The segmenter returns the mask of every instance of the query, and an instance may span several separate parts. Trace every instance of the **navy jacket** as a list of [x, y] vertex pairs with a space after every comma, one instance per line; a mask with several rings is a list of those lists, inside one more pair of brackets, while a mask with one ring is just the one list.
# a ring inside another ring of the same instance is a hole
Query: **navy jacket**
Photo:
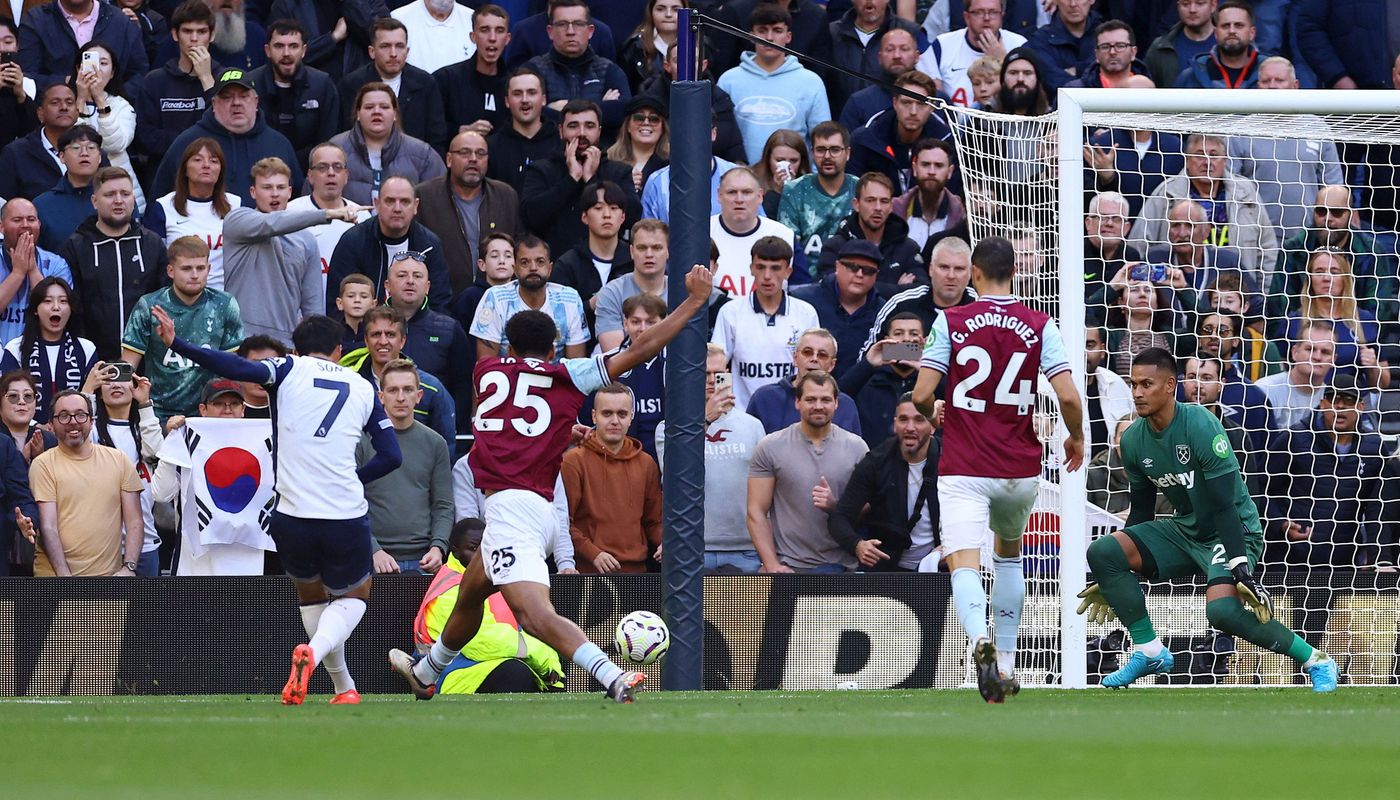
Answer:
[[[39, 87], [60, 82], [72, 72], [79, 48], [76, 39], [57, 2], [49, 2], [25, 12], [19, 25], [17, 59], [26, 76], [34, 79]], [[107, 44], [124, 82], [146, 74], [150, 67], [140, 27], [128, 19], [115, 5], [99, 1], [93, 38]]]
[[[410, 64], [406, 64], [403, 69], [398, 97], [399, 110], [398, 119], [400, 127], [408, 135], [426, 142], [440, 153], [444, 152], [450, 139], [447, 127], [442, 96], [431, 74]], [[348, 129], [355, 123], [353, 106], [357, 92], [364, 84], [381, 80], [372, 62], [345, 76], [338, 84], [338, 93], [341, 100], [341, 130]]]
[[1054, 14], [1048, 24], [1038, 30], [1029, 38], [1025, 47], [1038, 55], [1044, 70], [1043, 74], [1047, 91], [1052, 98], [1058, 89], [1082, 74], [1089, 65], [1095, 65], [1095, 42], [1094, 29], [1102, 21], [1097, 14], [1091, 12], [1086, 22], [1086, 28], [1083, 36], [1075, 37], [1066, 27], [1058, 13]]
[[866, 302], [854, 313], [848, 313], [840, 304], [835, 274], [827, 276], [817, 283], [795, 287], [790, 290], [790, 296], [806, 301], [816, 309], [821, 325], [832, 333], [837, 343], [837, 362], [833, 374], [840, 376], [853, 366], [860, 354], [862, 345], [885, 299], [873, 289], [866, 298]]
[[1351, 77], [1361, 89], [1391, 89], [1391, 66], [1386, 56], [1389, 51], [1387, 9], [1389, 4], [1384, 0], [1302, 0], [1294, 5], [1294, 22], [1300, 55], [1316, 73], [1323, 87], [1329, 87], [1342, 77]]
[[1250, 64], [1236, 87], [1227, 86], [1216, 58], [1217, 47], [1212, 47], [1211, 51], [1196, 56], [1189, 67], [1181, 72], [1174, 84], [1175, 88], [1212, 88], [1216, 89], [1231, 88], [1251, 89], [1256, 87], [1258, 78], [1258, 69], [1264, 58], [1264, 54], [1259, 53], [1257, 58]]
[[[513, 22], [511, 32], [512, 38], [503, 55], [507, 74], [534, 57], [550, 52], [553, 48], [547, 29], [548, 18], [544, 11]], [[611, 61], [616, 59], [617, 49], [614, 35], [610, 27], [600, 19], [593, 17], [595, 30], [589, 44], [593, 52]], [[559, 99], [551, 96], [550, 101]]]
[[[846, 168], [846, 172], [857, 177], [871, 171], [880, 172], [890, 178], [895, 187], [894, 196], [899, 196], [912, 187], [910, 175], [895, 156], [892, 149], [896, 140], [897, 119], [892, 106], [887, 106], [886, 111], [878, 115], [862, 128], [852, 131], [850, 156]], [[929, 118], [919, 138], [932, 138], [946, 140], [951, 138], [951, 130], [939, 114], [934, 112]], [[910, 144], [904, 148], [906, 153], [913, 149]]]
[[294, 76], [291, 86], [285, 89], [277, 85], [270, 65], [261, 66], [251, 73], [260, 108], [269, 126], [284, 135], [291, 143], [297, 154], [298, 162], [304, 170], [308, 167], [311, 148], [326, 141], [339, 132], [338, 121], [340, 117], [339, 95], [332, 79], [326, 72], [302, 64]]
[[[387, 255], [383, 237], [377, 217], [371, 218], [348, 229], [341, 237], [334, 251], [328, 271], [327, 286], [338, 287], [342, 279], [353, 273], [360, 273], [374, 280], [376, 298], [385, 298], [384, 283], [388, 273]], [[450, 279], [440, 238], [416, 220], [411, 223], [407, 238], [407, 249], [426, 254], [430, 284], [428, 303], [431, 310], [447, 312], [451, 300]], [[327, 291], [327, 315], [337, 319], [341, 316], [335, 305], [336, 293]]]
[[[490, 155], [488, 167], [488, 177], [505, 182], [519, 194], [524, 189], [526, 170], [533, 162], [546, 159], [563, 151], [557, 125], [549, 120], [542, 120], [541, 127], [533, 138], [527, 140], [508, 123], [494, 131], [488, 138], [488, 148]], [[629, 170], [628, 186], [631, 186]]]
[[876, 369], [864, 358], [857, 358], [852, 367], [838, 377], [838, 384], [856, 398], [860, 418], [863, 438], [872, 449], [889, 439], [892, 435], [892, 424], [899, 397], [913, 389], [918, 377], [918, 370], [911, 371], [909, 375], [901, 377], [888, 365]]
[[[518, 193], [522, 198], [522, 217], [527, 228], [549, 244], [551, 254], [563, 254], [586, 237], [586, 229], [581, 220], [584, 203], [582, 191], [585, 185], [572, 179], [560, 153], [531, 163], [525, 171], [523, 187]], [[604, 154], [593, 180], [615, 182], [627, 196], [626, 217], [622, 230], [627, 231], [641, 216], [640, 200], [632, 182], [630, 165], [608, 159]]]
[[470, 432], [471, 414], [467, 413], [472, 407], [472, 375], [475, 364], [475, 344], [460, 324], [450, 315], [432, 310], [425, 305], [407, 321], [407, 339], [402, 352], [420, 368], [440, 378], [452, 396], [455, 408], [464, 410], [458, 417], [459, 424], [466, 425], [459, 432]]
[[42, 223], [38, 244], [42, 248], [56, 253], [84, 220], [93, 215], [94, 208], [91, 201], [92, 193], [91, 186], [78, 188], [62, 176], [51, 188], [32, 199]]
[[[527, 64], [543, 77], [548, 102], [571, 99], [587, 99], [599, 104], [602, 114], [601, 126], [607, 131], [615, 131], [621, 126], [626, 103], [631, 97], [631, 90], [626, 75], [618, 65], [600, 56], [591, 47], [577, 58], [567, 57], [552, 49], [529, 60]], [[603, 100], [604, 95], [610, 90], [617, 90], [620, 96], [614, 100]]]
[[1139, 157], [1134, 144], [1132, 131], [1116, 128], [1097, 132], [1090, 137], [1090, 144], [1101, 149], [1110, 145], [1115, 146], [1115, 179], [1107, 185], [1098, 186], [1092, 168], [1086, 168], [1084, 183], [1087, 196], [1092, 197], [1092, 192], [1118, 191], [1128, 199], [1130, 220], [1137, 217], [1145, 200], [1166, 178], [1183, 172], [1185, 167], [1183, 140], [1176, 134], [1156, 132], [1144, 155]]
[[253, 164], [262, 158], [274, 156], [280, 158], [290, 167], [292, 174], [291, 186], [298, 187], [302, 185], [304, 177], [295, 151], [288, 139], [267, 125], [263, 113], [259, 111], [253, 128], [247, 134], [235, 135], [216, 120], [211, 107], [196, 124], [176, 137], [159, 165], [148, 196], [157, 199], [173, 190], [175, 173], [178, 168], [184, 148], [196, 138], [209, 137], [219, 142], [224, 154], [223, 172], [227, 191], [242, 197], [244, 206], [256, 206], [249, 192], [251, 182], [250, 171]]
[[[779, 431], [799, 421], [800, 417], [795, 405], [797, 397], [792, 378], [784, 378], [761, 387], [750, 397], [746, 412], [761, 422], [768, 434]], [[855, 402], [847, 393], [841, 392], [838, 399], [838, 407], [831, 421], [837, 426], [856, 435], [861, 435], [861, 425]]]
[[[269, 20], [288, 18], [298, 20], [309, 33], [305, 63], [333, 75], [344, 75], [369, 62], [367, 50], [369, 44], [368, 31], [374, 20], [391, 15], [385, 0], [274, 0], [268, 15]], [[331, 35], [337, 19], [342, 17], [346, 20], [348, 37], [338, 44]]]
[[[928, 274], [920, 248], [908, 235], [908, 223], [899, 215], [891, 213], [886, 220], [884, 233], [879, 248], [884, 260], [877, 278], [876, 291], [891, 297], [904, 288], [912, 288], [912, 284], [899, 284], [898, 279], [905, 274], [913, 274], [916, 284], [928, 284]], [[848, 240], [865, 238], [857, 213], [853, 212], [839, 224], [836, 231], [824, 243], [819, 259], [819, 274], [829, 274], [835, 270], [835, 263], [840, 249]]]
[[49, 153], [47, 140], [43, 135], [43, 130], [40, 126], [25, 136], [15, 140], [0, 150], [0, 196], [9, 199], [19, 197], [33, 199], [52, 188], [63, 175], [57, 163]]
[[893, 96], [885, 87], [878, 85], [871, 85], [852, 94], [841, 110], [838, 121], [853, 134], [874, 120], [879, 115], [892, 107]]
[[[921, 52], [928, 44], [922, 29], [909, 21], [896, 17], [892, 6], [886, 11], [886, 18], [868, 44], [863, 45], [855, 29], [855, 9], [846, 12], [841, 19], [830, 23], [829, 29], [832, 49], [832, 63], [866, 74], [877, 74], [881, 72], [878, 58], [879, 42], [884, 33], [891, 28], [901, 28], [913, 35]], [[823, 76], [827, 82], [830, 107], [834, 109], [841, 108], [849, 97], [867, 86], [867, 82], [842, 73]]]
[[0, 483], [3, 487], [3, 496], [0, 500], [8, 513], [3, 515], [3, 522], [0, 526], [0, 576], [8, 576], [11, 548], [18, 532], [13, 509], [17, 508], [38, 527], [38, 512], [30, 489], [29, 478], [29, 466], [11, 436], [5, 435], [0, 443]]
[[[209, 97], [197, 78], [180, 71], [177, 58], [172, 58], [161, 66], [149, 71], [142, 82], [134, 102], [138, 129], [131, 148], [157, 159], [164, 157], [177, 137], [197, 123], [208, 109]], [[211, 66], [212, 74], [218, 75], [223, 66], [216, 64]]]

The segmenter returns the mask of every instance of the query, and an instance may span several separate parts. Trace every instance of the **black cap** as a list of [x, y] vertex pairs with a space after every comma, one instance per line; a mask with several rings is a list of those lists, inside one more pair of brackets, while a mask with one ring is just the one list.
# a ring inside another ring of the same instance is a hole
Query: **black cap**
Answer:
[[1330, 398], [1340, 395], [1350, 397], [1355, 401], [1360, 400], [1363, 390], [1358, 384], [1355, 377], [1351, 373], [1338, 371], [1334, 373], [1331, 383], [1324, 390], [1324, 396]]
[[212, 91], [212, 95], [217, 95], [225, 88], [231, 85], [238, 85], [251, 90], [255, 88], [248, 72], [244, 70], [234, 68], [230, 68], [222, 71], [217, 78]]
[[639, 94], [633, 96], [627, 103], [625, 107], [625, 114], [629, 115], [634, 112], [644, 108], [650, 108], [655, 110], [664, 118], [668, 118], [669, 111], [667, 102], [659, 96], [647, 94]]
[[884, 258], [877, 245], [867, 239], [852, 239], [843, 244], [837, 254], [837, 259], [858, 258], [867, 260], [877, 265], [883, 264]]
[[246, 400], [242, 383], [223, 378], [216, 378], [207, 382], [203, 389], [201, 403], [207, 404], [217, 397], [226, 394], [234, 394], [241, 400]]

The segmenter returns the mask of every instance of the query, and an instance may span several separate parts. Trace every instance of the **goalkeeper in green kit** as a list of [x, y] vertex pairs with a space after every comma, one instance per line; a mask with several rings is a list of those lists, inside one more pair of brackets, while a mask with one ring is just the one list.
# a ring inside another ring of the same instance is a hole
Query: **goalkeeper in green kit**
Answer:
[[[1310, 676], [1314, 692], [1334, 692], [1339, 676], [1335, 662], [1274, 618], [1271, 597], [1253, 574], [1263, 547], [1260, 516], [1240, 474], [1237, 460], [1220, 421], [1203, 406], [1177, 401], [1177, 370], [1175, 358], [1163, 348], [1148, 348], [1134, 358], [1129, 382], [1138, 419], [1124, 432], [1119, 448], [1130, 487], [1130, 509], [1124, 530], [1097, 539], [1087, 548], [1087, 561], [1097, 581], [1081, 592], [1080, 614], [1088, 610], [1091, 621], [1109, 621], [1115, 613], [1129, 630], [1135, 649], [1125, 666], [1101, 680], [1105, 687], [1122, 688], [1145, 676], [1170, 673], [1175, 660], [1154, 631], [1138, 576], [1158, 581], [1204, 574], [1207, 579], [1207, 617], [1214, 628], [1296, 660]], [[1158, 490], [1163, 492], [1176, 511], [1172, 518], [1154, 521], [1154, 507]]]

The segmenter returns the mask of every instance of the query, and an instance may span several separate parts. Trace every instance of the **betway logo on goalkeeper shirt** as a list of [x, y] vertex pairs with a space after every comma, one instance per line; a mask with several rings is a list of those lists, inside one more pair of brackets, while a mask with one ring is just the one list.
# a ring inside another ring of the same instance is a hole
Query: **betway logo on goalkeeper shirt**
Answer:
[[1168, 488], [1176, 486], [1180, 486], [1190, 490], [1194, 487], [1195, 475], [1195, 471], [1190, 471], [1179, 473], [1169, 473], [1159, 476], [1148, 476], [1149, 480], [1157, 486], [1161, 488]]

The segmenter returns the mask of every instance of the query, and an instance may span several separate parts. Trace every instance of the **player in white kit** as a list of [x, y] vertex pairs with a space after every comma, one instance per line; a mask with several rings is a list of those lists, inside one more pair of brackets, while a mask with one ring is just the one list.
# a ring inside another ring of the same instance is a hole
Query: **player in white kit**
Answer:
[[[279, 499], [268, 530], [276, 543], [284, 569], [293, 580], [309, 642], [293, 649], [291, 673], [282, 693], [282, 703], [297, 706], [304, 701], [310, 676], [318, 664], [325, 664], [335, 686], [334, 704], [358, 704], [360, 697], [345, 665], [344, 645], [365, 612], [372, 571], [371, 540], [363, 484], [388, 474], [402, 463], [398, 441], [372, 386], [355, 372], [340, 365], [342, 325], [322, 315], [307, 316], [295, 329], [291, 338], [298, 355], [252, 362], [226, 352], [197, 347], [176, 337], [172, 320], [161, 307], [152, 309], [160, 339], [175, 352], [226, 378], [267, 385], [272, 402], [275, 484]], [[370, 436], [376, 455], [358, 468], [355, 453], [363, 431]]]
[[[952, 386], [947, 398], [938, 485], [944, 553], [950, 570], [955, 609], [972, 644], [979, 689], [985, 701], [998, 703], [1020, 690], [1014, 673], [1016, 640], [1025, 590], [1020, 542], [1037, 496], [1042, 466], [1042, 448], [1034, 427], [1037, 373], [1044, 372], [1057, 396], [1063, 421], [1071, 433], [1064, 443], [1064, 466], [1072, 472], [1083, 463], [1082, 408], [1058, 328], [1047, 314], [1028, 308], [1011, 294], [1015, 255], [1011, 243], [1000, 236], [980, 240], [972, 254], [972, 282], [980, 299], [970, 304], [947, 309], [936, 319], [925, 349], [913, 397], [920, 412], [932, 416], [935, 390], [946, 375]], [[991, 601], [995, 622], [995, 643], [987, 636], [987, 600], [978, 570], [989, 529], [995, 536], [994, 558], [995, 580]]]

